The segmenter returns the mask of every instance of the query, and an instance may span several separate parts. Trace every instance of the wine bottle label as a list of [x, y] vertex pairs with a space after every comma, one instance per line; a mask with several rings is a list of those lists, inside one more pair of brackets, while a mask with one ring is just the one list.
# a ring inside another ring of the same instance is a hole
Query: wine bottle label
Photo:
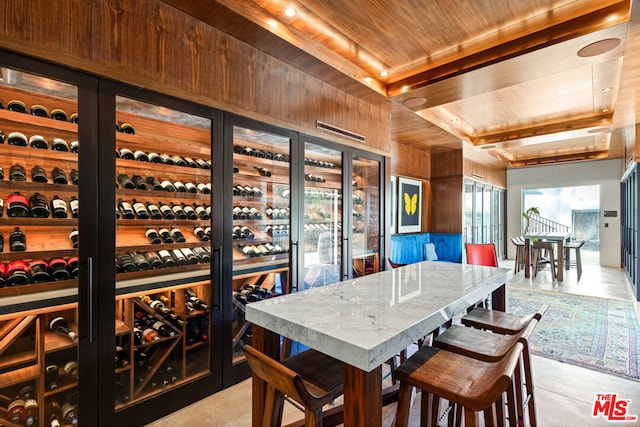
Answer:
[[163, 302], [159, 300], [155, 300], [150, 303], [150, 307], [154, 309], [155, 310], [161, 310], [166, 307], [165, 306]]
[[140, 202], [138, 202], [133, 204], [133, 208], [134, 208], [136, 212], [145, 212], [146, 210], [146, 208], [144, 204]]
[[54, 209], [61, 209], [66, 211], [66, 202], [65, 204], [64, 200], [58, 199], [53, 199], [52, 201], [52, 205]]
[[76, 212], [78, 211], [79, 203], [78, 199], [72, 199], [69, 203], [70, 209], [71, 207], [72, 212]]

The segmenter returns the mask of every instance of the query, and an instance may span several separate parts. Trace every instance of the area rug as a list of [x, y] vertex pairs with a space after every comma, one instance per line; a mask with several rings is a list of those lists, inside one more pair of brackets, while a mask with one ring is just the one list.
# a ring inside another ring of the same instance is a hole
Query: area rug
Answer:
[[515, 288], [511, 287], [508, 292], [508, 311], [512, 313], [526, 315], [536, 312], [547, 300], [551, 304], [529, 341], [532, 354], [614, 375], [623, 378], [640, 381], [640, 326], [631, 302], [553, 292]]

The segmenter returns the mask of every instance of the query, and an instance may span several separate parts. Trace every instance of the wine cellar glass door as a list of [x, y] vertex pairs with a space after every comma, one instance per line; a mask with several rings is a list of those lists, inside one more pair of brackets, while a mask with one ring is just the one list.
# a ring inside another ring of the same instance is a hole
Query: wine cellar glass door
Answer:
[[[78, 86], [11, 68], [1, 67], [0, 72], [0, 249], [2, 257], [0, 264], [0, 425], [49, 425], [49, 420], [56, 420], [62, 425], [72, 425], [78, 421], [79, 329], [78, 294], [79, 268], [78, 246], [79, 178]], [[38, 72], [45, 72], [52, 67], [38, 66]]]
[[355, 154], [351, 158], [352, 179], [351, 198], [352, 203], [351, 210], [351, 243], [352, 275], [356, 277], [378, 272], [380, 268], [381, 243], [383, 239], [381, 235], [382, 226], [381, 205], [381, 190], [382, 186], [381, 179], [383, 175], [382, 160], [374, 159]]
[[140, 401], [149, 401], [212, 373], [211, 336], [216, 333], [212, 323], [213, 291], [221, 286], [219, 282], [212, 284], [212, 263], [221, 256], [211, 243], [217, 238], [212, 229], [214, 184], [212, 170], [212, 119], [118, 95], [115, 99], [115, 199], [116, 293], [115, 316], [115, 412], [134, 408]]
[[230, 232], [232, 261], [231, 330], [231, 360], [234, 367], [231, 383], [248, 374], [242, 351], [243, 344], [250, 344], [252, 337], [251, 324], [245, 320], [245, 305], [288, 292], [290, 283], [289, 279], [291, 219], [291, 188], [290, 183], [292, 134], [274, 128], [247, 121], [246, 125], [235, 124], [227, 128], [233, 134], [233, 165], [231, 218], [232, 226]]
[[343, 229], [342, 225], [343, 205], [342, 176], [342, 152], [315, 143], [305, 142], [304, 161], [304, 223], [303, 227], [304, 237], [304, 264], [302, 285], [299, 290], [335, 283], [341, 281]]

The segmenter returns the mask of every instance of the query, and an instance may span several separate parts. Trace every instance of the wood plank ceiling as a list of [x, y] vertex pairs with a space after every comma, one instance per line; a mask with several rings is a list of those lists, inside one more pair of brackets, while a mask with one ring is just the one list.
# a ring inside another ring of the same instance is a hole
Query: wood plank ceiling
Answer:
[[[218, 0], [214, 2], [191, 0], [163, 0], [175, 7], [307, 72], [355, 95], [380, 103], [391, 99], [392, 140], [433, 152], [463, 148], [466, 157], [501, 167], [514, 167], [561, 162], [625, 157], [625, 148], [634, 138], [640, 112], [640, 62], [640, 5], [632, 8], [631, 0], [394, 0]], [[286, 8], [294, 10], [295, 16], [286, 16]]]

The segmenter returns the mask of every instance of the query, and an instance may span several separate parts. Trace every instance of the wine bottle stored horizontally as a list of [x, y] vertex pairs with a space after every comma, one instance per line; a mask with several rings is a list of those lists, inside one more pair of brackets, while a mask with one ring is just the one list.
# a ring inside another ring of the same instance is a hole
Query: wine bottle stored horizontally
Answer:
[[66, 336], [75, 341], [77, 338], [77, 334], [71, 330], [69, 325], [67, 321], [62, 316], [58, 316], [51, 319], [49, 323], [49, 329], [54, 332], [58, 333], [58, 334]]
[[129, 356], [122, 346], [116, 346], [115, 349], [115, 362], [117, 366], [121, 367], [125, 367], [129, 366], [130, 362], [129, 361]]
[[200, 300], [195, 292], [191, 288], [186, 288], [185, 291], [186, 302], [188, 306], [190, 306], [195, 309], [200, 310], [208, 311], [209, 307], [204, 301]]

